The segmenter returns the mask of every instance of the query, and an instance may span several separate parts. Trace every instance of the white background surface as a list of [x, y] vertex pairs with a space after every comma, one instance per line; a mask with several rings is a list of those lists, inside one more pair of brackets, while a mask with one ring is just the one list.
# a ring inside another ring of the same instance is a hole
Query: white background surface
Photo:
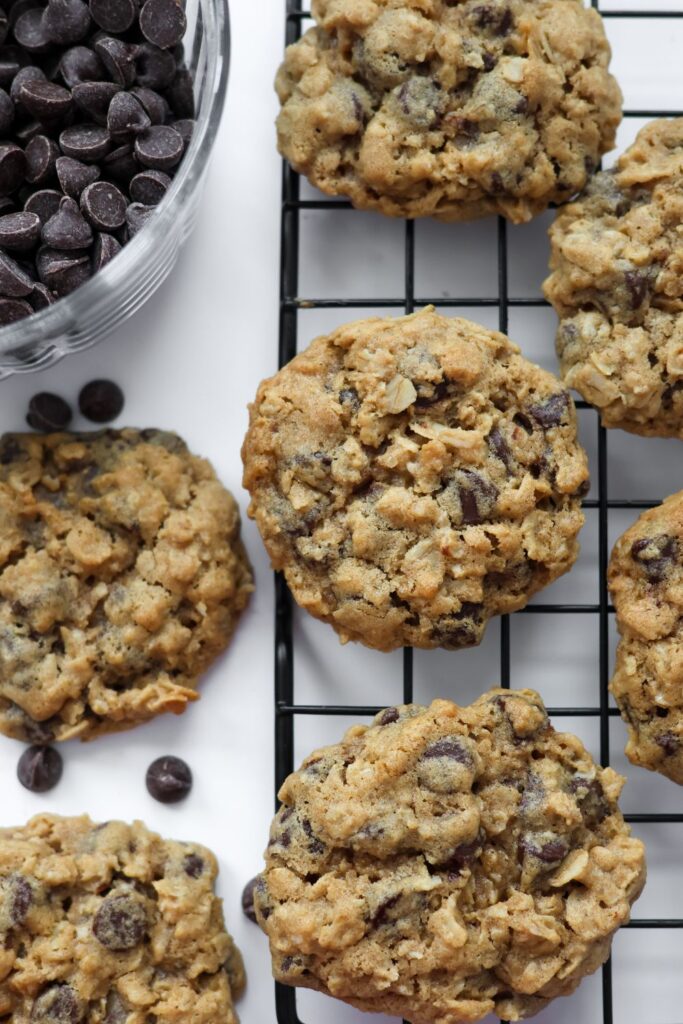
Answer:
[[[232, 0], [233, 52], [228, 104], [197, 229], [172, 277], [135, 319], [101, 346], [40, 374], [0, 383], [0, 430], [21, 429], [29, 397], [40, 389], [56, 390], [73, 401], [84, 382], [100, 375], [114, 378], [123, 386], [128, 403], [119, 424], [162, 427], [180, 432], [195, 451], [209, 457], [244, 509], [239, 450], [246, 425], [246, 407], [260, 379], [276, 369], [280, 174], [272, 125], [277, 105], [270, 83], [282, 52], [284, 1]], [[66, 770], [60, 787], [43, 797], [22, 790], [14, 775], [21, 745], [0, 736], [0, 824], [17, 824], [40, 811], [142, 820], [166, 835], [203, 842], [218, 852], [228, 925], [245, 954], [250, 984], [239, 1010], [244, 1024], [270, 1024], [276, 1020], [265, 938], [239, 912], [241, 886], [260, 866], [273, 804], [272, 686], [273, 582], [254, 526], [245, 523], [245, 537], [256, 572], [257, 592], [229, 651], [202, 684], [203, 699], [183, 717], [160, 720], [131, 732], [85, 744], [62, 745]], [[367, 214], [318, 210], [302, 215], [300, 294], [309, 297], [402, 295], [403, 224]], [[512, 621], [512, 684], [538, 687], [549, 705], [597, 705], [598, 617], [531, 615], [517, 615]], [[400, 654], [382, 655], [356, 647], [341, 648], [327, 626], [297, 617], [296, 699], [301, 702], [390, 704], [401, 698]], [[683, 932], [621, 932], [614, 946], [615, 1024], [672, 1024], [683, 1020]], [[629, 109], [683, 108], [683, 21], [608, 21], [614, 64]], [[416, 289], [420, 296], [496, 295], [495, 222], [468, 226], [418, 223]], [[660, 497], [682, 487], [681, 442], [643, 440], [613, 431], [609, 438], [610, 497]], [[499, 628], [493, 623], [481, 648], [461, 653], [418, 652], [415, 657], [416, 700], [447, 696], [465, 703], [497, 680]], [[634, 916], [683, 916], [682, 825], [636, 828], [649, 847], [650, 880]], [[612, 723], [612, 763], [630, 776], [622, 804], [627, 811], [681, 811], [683, 792], [666, 779], [626, 766], [622, 753], [624, 730], [618, 719]], [[546, 215], [530, 225], [509, 230], [511, 295], [536, 296], [547, 265]], [[186, 803], [168, 809], [146, 794], [143, 777], [150, 760], [166, 752], [184, 757], [194, 770], [195, 788]], [[578, 566], [536, 600], [596, 602], [597, 513], [589, 511]], [[539, 309], [511, 312], [510, 333], [529, 357], [554, 370], [553, 313]], [[599, 975], [537, 1017], [539, 1024], [597, 1024], [602, 1022]], [[359, 1024], [363, 1014], [306, 992], [299, 997], [299, 1015], [306, 1024]], [[336, 741], [349, 721], [306, 717], [297, 724], [297, 759], [322, 743]], [[300, 315], [301, 342], [349, 317], [343, 312], [309, 310]], [[603, 0], [603, 8], [683, 9], [683, 0]], [[555, 724], [577, 732], [598, 756], [598, 721], [563, 719]], [[596, 470], [596, 419], [592, 411], [580, 413], [583, 440]], [[619, 148], [629, 143], [642, 122], [626, 121], [620, 133]], [[611, 515], [610, 530], [614, 539], [632, 518], [628, 513]], [[480, 320], [497, 327], [497, 310], [478, 311]]]

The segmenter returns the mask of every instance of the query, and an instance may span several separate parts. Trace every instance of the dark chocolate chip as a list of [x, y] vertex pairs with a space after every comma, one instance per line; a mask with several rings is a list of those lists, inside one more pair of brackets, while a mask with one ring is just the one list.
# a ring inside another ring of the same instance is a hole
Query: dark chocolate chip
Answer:
[[204, 860], [196, 854], [192, 853], [187, 856], [183, 863], [183, 869], [188, 876], [195, 879], [200, 877], [204, 870], [205, 866]]
[[68, 50], [63, 56], [60, 63], [60, 73], [66, 85], [72, 89], [80, 84], [101, 81], [105, 78], [106, 73], [103, 65], [97, 54], [91, 48], [84, 46], [77, 46]]
[[18, 212], [0, 216], [0, 246], [4, 248], [19, 252], [24, 252], [33, 248], [40, 239], [41, 229], [41, 220], [36, 214], [24, 212]]
[[46, 190], [40, 190], [32, 194], [26, 201], [24, 208], [26, 212], [37, 215], [43, 225], [58, 211], [63, 196], [55, 190], [48, 189]]
[[248, 919], [255, 923], [257, 922], [254, 900], [255, 891], [261, 876], [257, 876], [248, 881], [243, 890], [241, 900], [243, 912]]
[[147, 113], [152, 124], [164, 124], [171, 111], [166, 99], [153, 89], [137, 86], [132, 91]]
[[73, 988], [66, 984], [52, 984], [33, 1001], [30, 1020], [35, 1024], [82, 1024], [85, 1014], [83, 1003]]
[[444, 758], [457, 761], [459, 763], [471, 766], [472, 762], [471, 754], [461, 741], [454, 737], [447, 737], [434, 742], [429, 745], [421, 755], [423, 759]]
[[151, 121], [144, 107], [134, 94], [130, 92], [122, 91], [112, 98], [107, 117], [107, 127], [112, 137], [116, 140], [121, 141], [140, 134], [150, 128]]
[[[79, 395], [78, 402], [79, 408], [82, 415], [93, 422], [100, 423], [108, 423], [118, 417], [124, 406], [124, 394], [120, 387], [113, 381], [101, 379], [88, 382], [82, 389]], [[180, 766], [185, 764], [172, 756], [155, 761], [153, 766], [168, 761], [169, 765], [177, 761]]]
[[550, 833], [528, 833], [521, 836], [519, 842], [520, 851], [546, 864], [555, 864], [563, 860], [569, 851], [569, 844], [563, 839]]
[[17, 262], [8, 255], [0, 250], [0, 296], [11, 298], [23, 298], [31, 293], [33, 286], [33, 281]]
[[86, 187], [81, 195], [80, 204], [82, 212], [93, 227], [100, 231], [109, 232], [115, 231], [126, 223], [127, 202], [121, 191], [114, 185], [108, 182], [98, 181]]
[[62, 86], [44, 79], [37, 79], [24, 82], [18, 92], [18, 99], [21, 104], [31, 115], [41, 122], [47, 122], [57, 120], [66, 116], [72, 107], [72, 99], [70, 91]]
[[9, 195], [16, 191], [23, 182], [26, 175], [26, 158], [23, 150], [14, 143], [6, 142], [0, 144], [0, 195], [5, 196]]
[[528, 410], [530, 414], [541, 426], [545, 430], [559, 425], [565, 417], [568, 411], [570, 402], [570, 397], [568, 392], [564, 391], [550, 397], [542, 402], [530, 406]]
[[[135, 57], [137, 77], [137, 85], [155, 90], [163, 90], [172, 87], [177, 71], [176, 61], [172, 54], [148, 43], [144, 43], [137, 48]], [[181, 116], [185, 116], [184, 112], [172, 97], [170, 98], [171, 105], [176, 113]]]
[[96, 39], [93, 44], [93, 49], [103, 64], [112, 80], [124, 88], [128, 88], [134, 84], [136, 76], [136, 67], [135, 63], [139, 48], [113, 36], [105, 35]]
[[33, 185], [43, 185], [54, 174], [56, 162], [60, 154], [59, 148], [53, 140], [44, 135], [37, 135], [29, 141], [25, 151], [26, 165], [26, 181]]
[[63, 763], [61, 755], [58, 751], [50, 747], [36, 745], [28, 748], [21, 756], [18, 763], [17, 772], [18, 779], [24, 787], [32, 792], [41, 793], [46, 792], [54, 788], [61, 779], [63, 768]]
[[15, 114], [15, 109], [12, 100], [8, 94], [4, 89], [0, 88], [0, 137], [7, 135], [10, 131], [14, 122]]
[[187, 26], [187, 20], [182, 5], [176, 0], [146, 0], [141, 10], [139, 23], [142, 33], [150, 43], [163, 49], [169, 49], [175, 46], [183, 39]]
[[649, 292], [649, 280], [648, 276], [637, 271], [627, 271], [624, 275], [625, 283], [629, 293], [631, 308], [633, 310], [639, 309], [645, 301]]
[[19, 321], [24, 319], [33, 312], [33, 307], [26, 300], [20, 299], [16, 299], [0, 298], [0, 326], [8, 326]]
[[93, 243], [93, 234], [90, 226], [83, 216], [77, 202], [67, 196], [61, 202], [59, 211], [43, 226], [42, 231], [43, 242], [48, 246], [65, 251], [85, 249]]
[[43, 7], [34, 7], [27, 10], [17, 19], [13, 29], [16, 42], [31, 54], [39, 54], [48, 52], [52, 45], [43, 22]]
[[72, 292], [87, 280], [92, 275], [88, 255], [76, 250], [68, 251], [57, 250], [45, 245], [39, 250], [36, 265], [41, 282], [53, 291], [57, 296], [62, 297]]
[[61, 431], [67, 428], [72, 418], [72, 411], [70, 406], [61, 396], [48, 392], [40, 392], [32, 397], [29, 404], [27, 419], [33, 429], [44, 432]]
[[92, 18], [98, 26], [106, 32], [117, 34], [125, 33], [133, 24], [137, 15], [138, 7], [134, 0], [89, 0], [90, 13]]
[[129, 190], [131, 197], [135, 202], [147, 207], [154, 207], [163, 199], [172, 182], [171, 178], [162, 171], [150, 169], [137, 174], [131, 181]]
[[399, 710], [395, 707], [391, 707], [384, 710], [381, 714], [378, 720], [378, 725], [385, 726], [393, 723], [399, 720]]
[[121, 245], [113, 235], [99, 233], [96, 237], [92, 255], [92, 263], [93, 273], [99, 271], [111, 261], [121, 250]]
[[98, 125], [80, 124], [67, 128], [61, 133], [59, 141], [63, 154], [86, 163], [95, 163], [105, 157], [111, 148], [111, 138], [107, 128]]
[[458, 487], [463, 525], [475, 525], [487, 521], [493, 513], [499, 492], [495, 485], [474, 471], [470, 470], [461, 470], [458, 475]]
[[138, 898], [129, 894], [109, 896], [105, 898], [98, 909], [93, 922], [92, 930], [99, 942], [111, 951], [120, 952], [131, 950], [143, 941], [147, 927], [147, 916], [144, 906]]
[[107, 995], [105, 1011], [106, 1013], [103, 1024], [127, 1024], [129, 1017], [129, 1011], [122, 999], [116, 990], [111, 990]]
[[126, 214], [126, 220], [129, 237], [132, 238], [142, 230], [149, 219], [155, 212], [153, 207], [149, 207], [139, 203], [133, 203], [128, 208]]
[[162, 125], [156, 125], [150, 127], [136, 138], [134, 146], [135, 155], [143, 166], [161, 170], [168, 170], [176, 166], [182, 158], [184, 151], [183, 139], [173, 127]]
[[147, 789], [154, 798], [163, 803], [175, 803], [185, 798], [189, 793], [192, 787], [192, 773], [188, 765], [182, 760], [173, 756], [163, 756], [154, 761], [147, 770], [146, 781]]
[[13, 876], [10, 881], [10, 892], [9, 897], [10, 917], [12, 922], [15, 926], [22, 924], [25, 920], [33, 901], [33, 889], [30, 883], [24, 876], [18, 874]]
[[72, 96], [75, 103], [95, 124], [106, 127], [109, 108], [113, 99], [121, 90], [121, 85], [111, 82], [87, 81], [75, 85], [72, 90]]
[[193, 76], [188, 69], [180, 68], [177, 72], [167, 91], [166, 95], [173, 110], [177, 117], [191, 119], [195, 117], [195, 105]]
[[500, 460], [508, 470], [512, 470], [514, 463], [512, 453], [508, 444], [500, 430], [495, 426], [491, 431], [487, 439], [489, 448], [494, 457]]
[[91, 26], [91, 21], [87, 3], [82, 0], [48, 0], [48, 4], [43, 13], [42, 24], [47, 37], [50, 42], [56, 45], [70, 45], [80, 42], [87, 34]]
[[39, 311], [48, 307], [54, 303], [55, 299], [52, 292], [41, 282], [36, 282], [33, 290], [31, 294], [27, 299], [34, 311]]
[[648, 537], [637, 540], [631, 545], [631, 555], [634, 560], [642, 565], [649, 582], [654, 584], [662, 582], [671, 566], [676, 563], [678, 556], [678, 547], [675, 538], [662, 534], [654, 537]]
[[379, 928], [389, 923], [389, 911], [396, 906], [399, 901], [401, 893], [397, 893], [387, 898], [379, 904], [369, 919], [369, 924], [374, 928]]
[[139, 165], [133, 154], [133, 148], [131, 144], [127, 143], [113, 150], [108, 154], [103, 163], [103, 171], [105, 176], [127, 186], [131, 180], [140, 170]]
[[180, 135], [183, 140], [186, 151], [189, 146], [193, 137], [196, 124], [194, 120], [189, 118], [172, 121], [171, 125]]
[[665, 731], [655, 735], [655, 741], [662, 749], [666, 756], [672, 756], [680, 750], [680, 739], [677, 735], [670, 731]]
[[71, 157], [60, 156], [55, 165], [58, 179], [61, 188], [65, 195], [75, 200], [79, 200], [84, 189], [100, 178], [100, 169], [97, 165], [84, 163]]

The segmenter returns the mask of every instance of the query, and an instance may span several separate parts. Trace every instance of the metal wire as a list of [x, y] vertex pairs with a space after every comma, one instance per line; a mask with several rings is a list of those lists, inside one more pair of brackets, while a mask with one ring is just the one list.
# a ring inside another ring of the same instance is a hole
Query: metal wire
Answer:
[[[449, 308], [498, 308], [500, 330], [507, 334], [510, 309], [546, 307], [548, 302], [539, 298], [511, 298], [508, 293], [507, 221], [499, 217], [497, 228], [497, 297], [491, 298], [461, 296], [447, 299], [415, 295], [415, 222], [405, 221], [405, 256], [404, 295], [392, 297], [348, 298], [300, 297], [299, 292], [299, 231], [301, 210], [352, 210], [351, 204], [343, 200], [300, 200], [300, 177], [284, 164], [282, 188], [279, 366], [289, 362], [297, 352], [297, 318], [300, 309], [373, 308], [401, 309], [408, 313], [427, 304]], [[609, 553], [608, 523], [610, 510], [639, 510], [654, 507], [658, 500], [615, 500], [608, 497], [608, 435], [596, 416], [597, 444], [597, 499], [585, 499], [583, 507], [598, 512], [598, 561], [600, 577], [598, 604], [536, 604], [521, 611], [536, 614], [597, 615], [599, 626], [599, 706], [548, 708], [551, 717], [585, 717], [599, 720], [600, 761], [604, 767], [610, 764], [610, 719], [619, 715], [617, 709], [609, 706], [609, 617], [615, 610], [610, 604], [606, 576]], [[318, 715], [360, 718], [374, 716], [381, 709], [377, 706], [296, 704], [294, 697], [294, 651], [291, 596], [281, 573], [275, 575], [275, 792], [294, 768], [294, 729], [296, 716]], [[591, 0], [591, 5], [606, 19], [683, 19], [683, 11], [641, 10], [600, 10], [600, 0]], [[278, 1024], [299, 1024], [295, 988], [276, 984], [276, 1009]], [[501, 686], [511, 686], [510, 617], [501, 616], [499, 663]], [[286, 0], [286, 44], [299, 39], [303, 22], [311, 16], [298, 0]], [[602, 967], [602, 1024], [614, 1024], [611, 961]], [[626, 813], [625, 820], [636, 824], [683, 824], [683, 813]], [[403, 650], [402, 700], [407, 704], [413, 700], [413, 649]], [[683, 929], [683, 919], [642, 918], [633, 920], [625, 927], [639, 929]], [[683, 115], [681, 110], [625, 110], [624, 117], [647, 118]], [[577, 409], [591, 409], [586, 402], [578, 401]]]

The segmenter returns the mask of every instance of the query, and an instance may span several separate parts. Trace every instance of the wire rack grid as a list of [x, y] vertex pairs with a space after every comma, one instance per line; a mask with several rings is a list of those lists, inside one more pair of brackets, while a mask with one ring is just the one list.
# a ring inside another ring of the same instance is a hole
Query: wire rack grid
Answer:
[[[428, 303], [445, 308], [497, 308], [499, 330], [507, 334], [510, 310], [519, 307], [548, 307], [544, 299], [509, 296], [507, 221], [497, 218], [497, 296], [490, 298], [467, 295], [446, 298], [415, 295], [415, 223], [405, 220], [403, 295], [383, 298], [352, 297], [346, 298], [302, 297], [299, 293], [300, 248], [300, 213], [306, 210], [352, 210], [351, 204], [345, 200], [301, 199], [299, 177], [285, 162], [282, 181], [279, 366], [285, 365], [298, 351], [298, 315], [301, 309], [361, 309], [369, 307], [410, 313]], [[609, 497], [608, 474], [608, 434], [593, 412], [597, 443], [597, 466], [591, 466], [592, 478], [597, 481], [597, 497], [583, 500], [584, 508], [597, 510], [599, 591], [597, 603], [537, 603], [521, 611], [547, 615], [586, 615], [598, 618], [598, 702], [593, 706], [549, 707], [550, 716], [591, 718], [599, 723], [599, 751], [602, 766], [610, 765], [610, 718], [619, 714], [609, 701], [609, 620], [613, 612], [605, 579], [609, 556], [609, 513], [613, 510], [643, 510], [657, 505], [661, 497], [639, 500], [618, 500]], [[300, 715], [315, 715], [363, 717], [374, 716], [381, 708], [377, 706], [295, 703], [295, 653], [292, 599], [282, 574], [275, 574], [275, 792], [294, 768], [295, 719]], [[614, 19], [660, 19], [664, 27], [669, 19], [683, 19], [683, 10], [637, 8], [605, 9], [606, 0], [589, 0], [607, 21]], [[278, 1024], [303, 1024], [298, 1015], [295, 989], [276, 983], [276, 1009]], [[301, 0], [285, 0], [286, 45], [296, 42], [310, 13]], [[509, 689], [511, 660], [511, 617], [502, 615], [499, 654], [500, 685]], [[602, 1024], [616, 1024], [613, 999], [611, 960], [602, 967], [601, 990]], [[624, 815], [629, 823], [683, 824], [683, 813], [642, 812]], [[683, 918], [636, 917], [625, 927], [641, 929], [683, 929]], [[413, 650], [403, 649], [401, 702], [413, 702]], [[624, 110], [624, 118], [648, 118], [683, 115], [682, 110]], [[590, 409], [587, 403], [578, 400], [577, 409]]]

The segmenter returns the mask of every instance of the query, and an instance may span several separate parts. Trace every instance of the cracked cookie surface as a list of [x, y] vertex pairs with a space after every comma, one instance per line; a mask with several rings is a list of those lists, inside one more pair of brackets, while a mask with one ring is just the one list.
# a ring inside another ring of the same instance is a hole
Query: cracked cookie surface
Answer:
[[429, 707], [410, 705], [383, 710], [369, 726], [352, 726], [340, 744], [313, 752], [283, 784], [266, 854], [266, 867], [255, 886], [255, 914], [269, 938], [275, 977], [283, 983], [321, 990], [363, 1009], [403, 1017], [416, 1024], [459, 1024], [477, 1021], [491, 1012], [512, 1021], [532, 1016], [555, 997], [569, 994], [608, 957], [613, 933], [626, 921], [646, 879], [643, 844], [632, 837], [616, 804], [624, 779], [610, 768], [599, 769], [576, 736], [554, 732], [539, 696], [532, 691], [492, 690], [467, 708], [439, 699]]
[[343, 641], [352, 639], [385, 651], [401, 646], [461, 648], [478, 644], [490, 616], [522, 608], [531, 595], [571, 568], [578, 551], [577, 536], [583, 522], [580, 499], [587, 486], [586, 458], [576, 439], [576, 417], [570, 396], [555, 377], [523, 359], [509, 338], [464, 320], [442, 317], [429, 308], [406, 318], [360, 320], [316, 340], [273, 378], [260, 384], [243, 449], [244, 483], [251, 494], [250, 515], [255, 518], [274, 567], [283, 571], [297, 603], [335, 628]]
[[239, 1024], [232, 1004], [246, 985], [241, 956], [225, 929], [221, 901], [213, 894], [218, 868], [212, 852], [196, 844], [163, 840], [139, 822], [94, 824], [88, 817], [66, 818], [40, 814], [23, 827], [0, 829], [0, 1017], [15, 1024], [176, 1024]]
[[250, 565], [239, 537], [240, 513], [231, 495], [222, 487], [209, 463], [189, 453], [181, 438], [163, 431], [123, 429], [84, 434], [4, 435], [0, 440], [0, 731], [18, 739], [41, 742], [91, 736], [136, 725], [166, 711], [179, 713], [197, 697], [197, 679], [225, 647], [253, 588]]
[[615, 607], [620, 636], [611, 688], [628, 729], [627, 755], [634, 764], [660, 773], [683, 785], [683, 491], [666, 499], [660, 506], [644, 512], [616, 543], [610, 562], [608, 580]]
[[435, 216], [443, 220], [464, 220], [498, 212], [515, 222], [527, 221], [553, 201], [563, 202], [581, 190], [603, 154], [612, 148], [621, 113], [621, 91], [608, 70], [610, 52], [599, 13], [574, 0], [313, 0], [312, 11], [317, 24], [288, 49], [275, 83], [282, 107], [277, 123], [279, 150], [296, 170], [329, 195], [347, 195], [355, 206], [401, 217]]
[[599, 410], [604, 424], [647, 436], [683, 436], [683, 118], [652, 121], [641, 130], [634, 144], [621, 157], [615, 169], [595, 175], [582, 198], [559, 211], [550, 232], [552, 248], [551, 273], [543, 289], [561, 318], [556, 341], [565, 382]]

